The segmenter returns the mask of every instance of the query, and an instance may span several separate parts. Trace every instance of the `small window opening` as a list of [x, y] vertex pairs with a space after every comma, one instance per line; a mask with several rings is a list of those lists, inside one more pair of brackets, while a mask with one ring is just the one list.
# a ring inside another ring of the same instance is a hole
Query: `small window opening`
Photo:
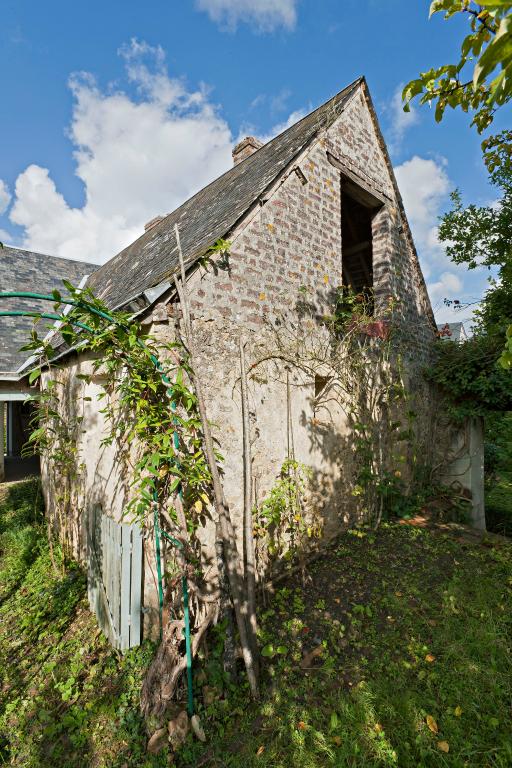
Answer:
[[342, 192], [341, 200], [342, 212], [341, 218], [342, 234], [342, 266], [343, 284], [351, 288], [355, 293], [366, 295], [371, 302], [373, 283], [372, 221], [374, 210], [362, 204], [345, 192]]
[[319, 375], [315, 375], [314, 386], [314, 393], [315, 399], [319, 398], [326, 388], [329, 382], [329, 377]]

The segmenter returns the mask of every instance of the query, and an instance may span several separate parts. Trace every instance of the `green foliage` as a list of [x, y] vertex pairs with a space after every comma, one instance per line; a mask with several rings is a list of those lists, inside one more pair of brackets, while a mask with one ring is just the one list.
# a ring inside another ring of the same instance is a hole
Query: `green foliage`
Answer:
[[[112, 312], [89, 291], [79, 291], [65, 281], [66, 288], [78, 304], [68, 315], [61, 314], [62, 324], [60, 333], [68, 345], [91, 353], [93, 373], [99, 372], [105, 381], [102, 411], [110, 428], [104, 439], [105, 444], [116, 442], [135, 451], [133, 474], [131, 479], [132, 495], [126, 510], [144, 523], [151, 514], [156, 497], [164, 507], [181, 489], [183, 496], [189, 531], [193, 531], [205, 521], [204, 512], [209, 496], [211, 477], [203, 446], [200, 420], [195, 394], [188, 384], [190, 373], [186, 351], [177, 343], [161, 343], [144, 332], [140, 323], [127, 313]], [[76, 450], [79, 422], [72, 423], [58, 395], [61, 384], [58, 373], [55, 378], [45, 381], [39, 397], [39, 425], [31, 437], [41, 451], [49, 454], [57, 471], [66, 474], [66, 467], [80, 465]], [[42, 363], [52, 370], [53, 346], [39, 337], [34, 329], [31, 342], [23, 348], [40, 356]], [[55, 311], [61, 311], [59, 291], [55, 291]], [[85, 388], [91, 379], [86, 375], [79, 375]], [[176, 521], [176, 512], [171, 503], [170, 514]]]
[[[496, 110], [510, 102], [512, 94], [512, 3], [508, 0], [490, 0], [478, 4], [470, 0], [433, 0], [429, 13], [444, 13], [445, 20], [464, 13], [470, 18], [471, 32], [463, 39], [458, 62], [428, 70], [405, 86], [402, 96], [407, 112], [413, 99], [419, 97], [421, 104], [435, 104], [435, 119], [440, 122], [447, 107], [459, 108], [472, 114], [472, 123], [481, 134], [492, 123]], [[504, 348], [499, 358], [500, 365], [506, 369], [512, 368], [512, 326], [511, 322], [512, 270], [511, 254], [512, 226], [512, 131], [507, 129], [496, 135], [486, 138], [481, 145], [492, 183], [501, 188], [503, 195], [498, 204], [492, 207], [471, 205], [464, 207], [458, 190], [452, 194], [453, 209], [443, 217], [440, 229], [440, 239], [447, 244], [447, 251], [455, 263], [466, 263], [470, 269], [480, 266], [499, 267], [499, 281], [491, 280], [491, 289], [486, 294], [480, 314], [480, 320], [487, 333], [502, 333]], [[465, 74], [472, 66], [472, 78], [465, 80]]]
[[273, 557], [285, 557], [291, 560], [307, 543], [308, 539], [321, 536], [321, 524], [308, 503], [307, 495], [312, 469], [293, 459], [286, 459], [281, 468], [278, 479], [263, 501], [259, 509], [255, 510], [255, 532], [261, 549], [265, 550]]
[[503, 197], [492, 206], [477, 206], [473, 204], [463, 207], [461, 193], [457, 190], [451, 194], [452, 209], [442, 217], [439, 229], [439, 239], [446, 244], [446, 252], [454, 263], [467, 265], [469, 269], [497, 266], [503, 268], [512, 261], [512, 176], [503, 189]]
[[[139, 710], [141, 680], [155, 649], [149, 644], [120, 656], [97, 631], [94, 618], [88, 610], [84, 575], [78, 567], [53, 570], [44, 524], [40, 487], [36, 480], [10, 486], [0, 493], [0, 687], [0, 763], [25, 768], [81, 768], [87, 764], [101, 768], [162, 768], [168, 761], [147, 755], [145, 729]], [[62, 567], [62, 552], [56, 547], [53, 555]]]
[[485, 428], [485, 463], [486, 493], [485, 500], [486, 522], [488, 529], [500, 534], [512, 536], [512, 412], [493, 414], [487, 418]]
[[497, 364], [501, 351], [500, 341], [488, 336], [478, 335], [460, 344], [439, 340], [437, 344], [437, 354], [435, 364], [426, 373], [427, 377], [438, 385], [444, 395], [448, 412], [456, 420], [462, 420], [468, 417], [485, 416], [489, 413], [510, 410], [512, 406], [512, 380], [509, 374], [504, 371]]
[[509, 325], [506, 331], [505, 347], [501, 354], [499, 361], [500, 365], [505, 369], [508, 370], [512, 368], [512, 325]]
[[[504, 768], [512, 761], [512, 743], [507, 715], [509, 701], [511, 616], [507, 609], [512, 593], [510, 546], [495, 550], [467, 545], [412, 527], [385, 525], [376, 533], [361, 530], [356, 537], [346, 533], [324, 558], [312, 565], [307, 583], [301, 586], [291, 579], [276, 592], [260, 619], [265, 675], [261, 701], [248, 705], [243, 691], [225, 690], [216, 704], [202, 707], [200, 714], [208, 735], [208, 745], [187, 742], [187, 751], [175, 756], [176, 768], [212, 763], [228, 768], [269, 768], [366, 767], [432, 768], [436, 766], [485, 768], [492, 753], [492, 766]], [[437, 734], [428, 727], [427, 716], [435, 721]]]
[[485, 507], [486, 523], [488, 530], [505, 536], [512, 537], [512, 477], [510, 472], [501, 474], [486, 494], [485, 501]]
[[[421, 104], [435, 105], [435, 118], [437, 122], [442, 120], [447, 107], [459, 109], [472, 114], [472, 124], [481, 134], [492, 123], [496, 110], [509, 103], [512, 97], [512, 2], [508, 0], [490, 0], [480, 3], [469, 0], [434, 0], [430, 6], [430, 14], [443, 13], [445, 19], [466, 15], [470, 23], [470, 32], [464, 37], [456, 63], [435, 67], [421, 73], [419, 77], [409, 82], [403, 90], [404, 109], [408, 112], [412, 100], [419, 97]], [[491, 169], [504, 153], [509, 159], [512, 148], [510, 132], [505, 131], [493, 138], [491, 145], [483, 145], [485, 156]]]
[[512, 367], [512, 167], [509, 160], [500, 164], [490, 173], [490, 182], [501, 191], [501, 198], [492, 206], [478, 206], [471, 204], [464, 208], [459, 190], [452, 193], [452, 209], [441, 218], [439, 237], [445, 244], [447, 253], [456, 264], [467, 264], [469, 269], [481, 268], [494, 269], [495, 273], [489, 280], [490, 286], [475, 313], [477, 324], [475, 330], [479, 336], [488, 337], [488, 342], [482, 339], [481, 346], [487, 344], [491, 357], [498, 342], [500, 353], [497, 359], [503, 369]]

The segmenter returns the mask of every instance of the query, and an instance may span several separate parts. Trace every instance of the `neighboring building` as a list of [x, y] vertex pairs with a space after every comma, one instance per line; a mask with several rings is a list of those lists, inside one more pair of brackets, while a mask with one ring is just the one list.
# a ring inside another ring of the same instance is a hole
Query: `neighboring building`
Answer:
[[[0, 446], [5, 446], [6, 457], [19, 457], [28, 436], [28, 426], [31, 414], [30, 404], [25, 402], [28, 390], [20, 370], [27, 359], [29, 353], [20, 351], [30, 340], [30, 332], [34, 325], [34, 318], [20, 317], [0, 317]], [[63, 278], [77, 286], [99, 266], [60, 258], [11, 247], [5, 246], [0, 249], [0, 292], [18, 291], [50, 294], [55, 288], [64, 293]], [[30, 299], [17, 299], [13, 298], [0, 301], [0, 311], [24, 311], [51, 312], [51, 304]], [[39, 333], [44, 336], [50, 321], [41, 321], [38, 325]], [[0, 449], [0, 482], [4, 475], [4, 451]]]
[[462, 322], [458, 322], [454, 323], [448, 323], [437, 325], [439, 338], [459, 343], [465, 342], [468, 338], [466, 331]]
[[[403, 457], [405, 473], [412, 473], [419, 455], [423, 465], [434, 464], [436, 418], [440, 411], [422, 371], [431, 358], [437, 328], [393, 170], [364, 78], [360, 78], [319, 108], [264, 145], [248, 137], [234, 151], [234, 167], [192, 197], [171, 214], [154, 218], [141, 237], [92, 274], [86, 284], [111, 307], [137, 311], [159, 338], [173, 340], [180, 313], [172, 277], [180, 270], [174, 227], [179, 226], [199, 354], [196, 368], [204, 386], [209, 416], [224, 459], [224, 488], [237, 531], [241, 529], [243, 488], [242, 441], [238, 379], [240, 334], [247, 340], [249, 362], [266, 347], [270, 331], [286, 317], [291, 326], [301, 321], [300, 297], [306, 295], [322, 334], [322, 317], [331, 311], [336, 287], [349, 284], [357, 291], [373, 290], [376, 335], [380, 334], [379, 312], [394, 300], [404, 381], [415, 417], [416, 446]], [[296, 459], [311, 468], [317, 509], [328, 535], [352, 519], [355, 480], [352, 472], [354, 433], [349, 417], [338, 407], [318, 418], [314, 399], [324, 383], [314, 376], [307, 381], [277, 362], [270, 373], [250, 380], [253, 470], [260, 501], [275, 483], [292, 435]], [[76, 554], [88, 558], [89, 539], [99, 520], [120, 521], [131, 490], [120, 445], [102, 445], [106, 422], [96, 399], [103, 389], [99, 372], [89, 384], [77, 375], [92, 372], [90, 357], [63, 351], [60, 373], [70, 414], [83, 417], [79, 441], [80, 479], [74, 490], [75, 519], [69, 525]], [[157, 608], [149, 540], [145, 540], [143, 599], [147, 616]], [[229, 256], [214, 256], [212, 268], [202, 267], [200, 260], [221, 237], [230, 241]], [[49, 509], [57, 491], [52, 480], [51, 466], [45, 464], [45, 492]], [[212, 524], [206, 529], [205, 552], [211, 554]]]

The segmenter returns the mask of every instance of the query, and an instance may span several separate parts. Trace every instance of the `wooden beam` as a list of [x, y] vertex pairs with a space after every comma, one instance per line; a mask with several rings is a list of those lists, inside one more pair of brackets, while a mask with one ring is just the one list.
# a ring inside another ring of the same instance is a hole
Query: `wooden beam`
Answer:
[[382, 192], [371, 187], [361, 178], [352, 171], [340, 160], [327, 150], [327, 158], [330, 164], [340, 171], [342, 179], [342, 191], [366, 207], [376, 209], [380, 208], [392, 200]]
[[343, 256], [348, 257], [368, 248], [372, 245], [371, 241], [367, 240], [362, 242], [343, 250]]

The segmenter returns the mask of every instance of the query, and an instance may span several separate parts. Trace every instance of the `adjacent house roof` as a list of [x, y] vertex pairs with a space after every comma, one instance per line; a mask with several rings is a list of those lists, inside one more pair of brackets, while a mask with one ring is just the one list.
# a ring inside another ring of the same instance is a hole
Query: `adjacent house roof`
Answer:
[[[98, 265], [69, 260], [6, 246], [0, 250], [0, 292], [23, 291], [43, 293], [49, 293], [56, 288], [64, 292], [62, 280], [65, 279], [77, 286], [83, 278], [97, 269]], [[0, 378], [4, 375], [14, 375], [17, 370], [30, 355], [26, 352], [19, 352], [20, 348], [29, 341], [33, 319], [20, 317], [12, 318], [1, 317], [0, 322]], [[52, 306], [46, 302], [38, 302], [34, 300], [14, 299], [5, 299], [0, 304], [0, 311], [11, 310], [45, 311], [52, 312]]]
[[88, 282], [93, 291], [112, 308], [121, 307], [132, 298], [172, 277], [177, 272], [179, 265], [174, 229], [176, 223], [179, 227], [181, 244], [186, 264], [191, 264], [202, 256], [220, 238], [226, 236], [238, 221], [290, 163], [314, 138], [319, 130], [332, 124], [340, 115], [362, 81], [361, 77], [317, 109], [273, 139], [218, 178], [152, 227], [133, 243], [96, 271]]
[[440, 338], [457, 342], [465, 341], [468, 337], [464, 326], [462, 322], [457, 322], [451, 323], [440, 324], [437, 326]]

